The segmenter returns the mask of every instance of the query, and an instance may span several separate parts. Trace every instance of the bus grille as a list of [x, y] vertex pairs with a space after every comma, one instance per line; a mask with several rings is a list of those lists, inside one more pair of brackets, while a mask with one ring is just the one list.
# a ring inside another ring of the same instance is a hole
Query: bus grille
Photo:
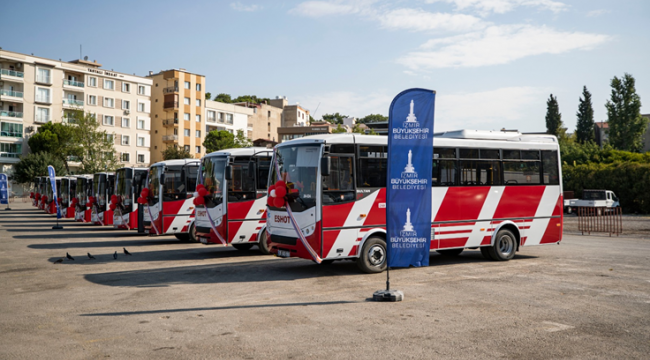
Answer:
[[272, 242], [282, 244], [295, 246], [298, 238], [275, 235], [271, 235], [271, 240]]

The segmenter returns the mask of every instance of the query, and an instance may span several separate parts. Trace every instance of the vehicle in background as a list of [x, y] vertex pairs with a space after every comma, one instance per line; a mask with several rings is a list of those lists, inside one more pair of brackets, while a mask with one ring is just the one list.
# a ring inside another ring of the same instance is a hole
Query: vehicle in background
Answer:
[[61, 214], [63, 218], [75, 218], [76, 190], [76, 186], [77, 178], [73, 176], [66, 176], [61, 179]]
[[582, 199], [564, 199], [564, 211], [569, 214], [576, 212], [578, 207], [598, 207], [611, 208], [620, 207], [620, 203], [618, 198], [613, 191], [607, 190], [583, 190]]
[[92, 197], [92, 191], [93, 175], [78, 175], [77, 177], [76, 190], [75, 213], [75, 220], [78, 222], [91, 222], [91, 212], [90, 208], [89, 197]]
[[41, 210], [45, 209], [44, 199], [46, 187], [47, 182], [46, 184], [47, 177], [38, 177], [36, 200], [36, 207]]
[[262, 253], [269, 254], [265, 232], [267, 192], [267, 184], [272, 150], [264, 148], [241, 148], [222, 150], [208, 154], [201, 161], [201, 171], [197, 191], [199, 196], [195, 202], [196, 208], [196, 232], [198, 240], [205, 244], [230, 244], [238, 250], [249, 250], [253, 245], [257, 245]]
[[[54, 198], [50, 178], [49, 180], [49, 176], [46, 180], [47, 182], [45, 186], [47, 199], [45, 203], [45, 213], [57, 215], [56, 209], [56, 205], [54, 201]], [[55, 177], [56, 188], [57, 192], [57, 198], [60, 205], [61, 199], [61, 183], [62, 177]]]
[[33, 180], [34, 187], [33, 185], [34, 192], [30, 192], [30, 197], [32, 201], [32, 206], [37, 207], [38, 207], [40, 200], [41, 196], [40, 189], [40, 177], [35, 177]]
[[137, 229], [138, 225], [138, 204], [135, 200], [139, 195], [145, 184], [148, 171], [148, 168], [137, 168], [126, 167], [116, 170], [115, 177], [114, 194], [110, 196], [110, 201], [109, 210], [113, 211], [113, 227], [119, 229]]
[[93, 179], [93, 186], [91, 202], [91, 220], [93, 224], [105, 226], [113, 224], [113, 211], [109, 208], [110, 198], [114, 192], [115, 174], [111, 172], [103, 172], [94, 174]]
[[144, 225], [150, 234], [157, 235], [173, 234], [181, 241], [196, 241], [194, 223], [194, 211], [193, 196], [196, 186], [197, 177], [200, 161], [195, 159], [180, 159], [178, 160], [169, 160], [156, 163], [150, 166], [146, 182], [146, 188], [141, 192], [141, 196], [138, 201], [145, 206], [144, 213]]
[[[466, 248], [479, 248], [485, 258], [502, 261], [512, 259], [521, 246], [559, 243], [562, 238], [562, 194], [559, 147], [556, 137], [547, 135], [527, 135], [512, 132], [460, 130], [433, 135], [434, 149], [431, 179], [423, 183], [432, 186], [430, 250], [446, 255], [458, 255]], [[363, 272], [380, 272], [386, 268], [386, 193], [388, 159], [387, 137], [349, 134], [308, 136], [276, 144], [269, 182], [277, 196], [278, 186], [282, 186], [281, 195], [269, 202], [266, 225], [271, 252], [282, 257], [297, 257], [327, 262], [342, 259], [354, 259]], [[391, 164], [408, 168], [410, 164], [405, 159], [391, 159]], [[400, 187], [420, 183], [408, 180], [402, 183], [395, 179]]]

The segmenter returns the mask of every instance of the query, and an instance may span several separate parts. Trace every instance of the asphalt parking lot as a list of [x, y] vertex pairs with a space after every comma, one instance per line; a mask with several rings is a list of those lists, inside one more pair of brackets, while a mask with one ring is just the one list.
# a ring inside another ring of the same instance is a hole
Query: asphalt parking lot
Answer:
[[[0, 359], [192, 358], [258, 359], [267, 358], [322, 358], [347, 359], [402, 358], [611, 359], [648, 359], [650, 352], [650, 235], [639, 232], [612, 238], [606, 235], [581, 236], [569, 229], [562, 244], [525, 248], [510, 262], [485, 261], [478, 251], [467, 251], [455, 259], [433, 254], [430, 267], [390, 271], [392, 287], [405, 292], [405, 301], [398, 303], [376, 303], [368, 300], [374, 291], [385, 287], [385, 274], [361, 274], [353, 262], [340, 262], [320, 267], [307, 260], [278, 258], [222, 247], [180, 242], [173, 237], [151, 237], [63, 220], [64, 230], [51, 230], [55, 218], [24, 203], [13, 203], [11, 212], [0, 210], [0, 332]], [[67, 252], [76, 259], [57, 263]], [[127, 248], [133, 255], [125, 256], [122, 249]], [[88, 259], [88, 251], [97, 259]]]

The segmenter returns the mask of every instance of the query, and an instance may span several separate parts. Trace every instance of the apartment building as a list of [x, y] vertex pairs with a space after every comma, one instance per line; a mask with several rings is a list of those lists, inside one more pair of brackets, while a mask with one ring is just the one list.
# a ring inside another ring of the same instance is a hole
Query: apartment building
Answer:
[[278, 130], [278, 134], [281, 142], [293, 139], [300, 138], [310, 135], [314, 135], [329, 134], [337, 129], [338, 125], [329, 123], [325, 121], [316, 121], [308, 125], [304, 125], [298, 124], [293, 126], [281, 127]]
[[281, 127], [304, 126], [309, 124], [310, 120], [310, 111], [304, 108], [298, 103], [294, 105], [289, 105], [288, 102], [287, 97], [283, 96], [277, 96], [276, 99], [270, 100], [269, 104], [276, 107], [283, 109], [282, 116]]
[[236, 135], [238, 131], [241, 131], [246, 137], [249, 129], [249, 121], [255, 114], [255, 108], [244, 107], [233, 104], [207, 100], [205, 105], [206, 135], [211, 131], [216, 130], [220, 131], [224, 130]]
[[201, 146], [206, 135], [205, 106], [205, 76], [188, 72], [181, 68], [161, 71], [155, 74], [151, 71], [147, 77], [153, 81], [151, 96], [152, 104], [152, 121], [151, 128], [152, 142], [151, 152], [152, 162], [163, 161], [162, 152], [169, 146], [184, 148], [195, 158], [201, 158], [205, 153], [205, 149]]
[[277, 129], [282, 126], [282, 117], [283, 109], [266, 103], [259, 104], [249, 103], [237, 103], [234, 105], [241, 107], [252, 109], [253, 114], [248, 121], [246, 135], [251, 140], [266, 139], [274, 141], [277, 141], [278, 134]]
[[28, 153], [26, 138], [37, 131], [38, 126], [48, 122], [69, 122], [72, 118], [72, 112], [78, 110], [94, 114], [100, 123], [100, 129], [105, 130], [115, 138], [115, 150], [123, 166], [148, 166], [150, 161], [150, 107], [151, 79], [104, 69], [95, 61], [82, 60], [64, 61], [50, 59], [8, 51], [0, 49], [0, 171], [10, 173], [13, 164], [19, 162], [19, 156]]

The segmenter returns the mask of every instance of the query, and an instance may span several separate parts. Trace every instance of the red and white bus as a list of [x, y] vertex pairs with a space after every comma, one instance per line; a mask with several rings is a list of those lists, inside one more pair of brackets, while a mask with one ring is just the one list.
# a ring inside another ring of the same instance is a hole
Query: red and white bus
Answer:
[[43, 196], [45, 196], [46, 182], [47, 177], [37, 177], [35, 180], [36, 187], [35, 200], [35, 206], [39, 209], [44, 210], [45, 208]]
[[181, 241], [196, 241], [194, 225], [194, 213], [193, 194], [195, 190], [198, 171], [200, 164], [199, 159], [182, 159], [178, 160], [169, 160], [156, 163], [150, 166], [146, 184], [146, 202], [144, 212], [144, 225], [150, 234], [159, 235], [173, 234]]
[[89, 207], [91, 205], [88, 201], [90, 196], [92, 198], [92, 191], [93, 175], [76, 175], [77, 180], [76, 187], [76, 197], [75, 220], [78, 222], [91, 222], [91, 211]]
[[41, 177], [35, 177], [33, 182], [34, 186], [34, 191], [30, 193], [30, 197], [32, 200], [32, 205], [35, 207], [39, 207], [39, 203], [41, 198], [41, 186], [40, 181], [41, 183]]
[[[44, 209], [46, 213], [56, 215], [56, 205], [54, 202], [54, 198], [51, 183], [49, 177], [46, 178], [45, 190], [46, 200], [44, 204]], [[60, 189], [61, 181], [62, 177], [55, 177], [55, 179], [57, 190], [57, 198], [60, 202], [61, 193]]]
[[[559, 147], [556, 137], [545, 135], [526, 135], [516, 132], [460, 131], [434, 134], [432, 189], [431, 249], [446, 255], [457, 255], [467, 248], [480, 248], [484, 258], [509, 261], [522, 246], [558, 243], [562, 238], [562, 194]], [[386, 268], [386, 215], [387, 137], [349, 134], [308, 136], [276, 145], [269, 185], [281, 178], [285, 181], [294, 200], [289, 203], [298, 226], [312, 249], [325, 262], [342, 259], [355, 259], [361, 270], [367, 272], [380, 272]], [[285, 257], [314, 258], [298, 238], [285, 207], [269, 206], [267, 220], [267, 230], [272, 253]], [[407, 159], [390, 159], [401, 166]], [[280, 175], [275, 172], [276, 157]]]
[[126, 167], [116, 170], [115, 177], [114, 194], [109, 197], [110, 201], [109, 210], [113, 212], [113, 227], [119, 229], [137, 229], [138, 225], [138, 203], [135, 201], [138, 197], [145, 184], [148, 171], [148, 168], [135, 168]]
[[91, 200], [91, 222], [96, 225], [100, 225], [104, 226], [113, 224], [113, 212], [109, 207], [110, 199], [113, 194], [115, 186], [114, 183], [115, 177], [114, 173], [108, 172], [94, 173], [93, 180], [93, 197]]
[[272, 149], [260, 148], [223, 149], [209, 154], [202, 158], [200, 182], [204, 189], [204, 195], [196, 206], [196, 231], [199, 241], [205, 244], [230, 244], [238, 250], [247, 250], [257, 244], [262, 253], [269, 254], [265, 234], [267, 190], [267, 183], [272, 153]]
[[75, 203], [77, 202], [72, 199], [76, 199], [76, 177], [70, 176], [66, 176], [61, 179], [61, 210], [63, 218], [75, 218]]

